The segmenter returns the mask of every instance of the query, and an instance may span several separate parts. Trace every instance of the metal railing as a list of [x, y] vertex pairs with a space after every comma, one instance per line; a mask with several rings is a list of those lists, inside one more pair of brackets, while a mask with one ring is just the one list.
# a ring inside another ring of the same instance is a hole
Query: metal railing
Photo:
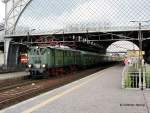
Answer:
[[146, 67], [145, 70], [146, 74], [145, 72], [145, 76], [146, 88], [150, 88], [150, 65], [146, 64], [145, 67]]
[[139, 64], [129, 64], [131, 65], [126, 65], [124, 68], [123, 72], [122, 73], [122, 88], [132, 88], [141, 89], [150, 88], [150, 66], [149, 66], [146, 64], [141, 67], [143, 68], [139, 68], [138, 65]]

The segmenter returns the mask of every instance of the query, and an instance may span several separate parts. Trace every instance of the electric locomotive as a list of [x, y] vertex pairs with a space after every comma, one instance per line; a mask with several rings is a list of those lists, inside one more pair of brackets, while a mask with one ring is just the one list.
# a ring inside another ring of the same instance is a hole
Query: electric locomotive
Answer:
[[46, 47], [31, 47], [28, 53], [28, 68], [31, 76], [42, 76], [49, 75], [53, 73], [57, 70], [64, 72], [65, 70], [70, 69], [72, 68], [70, 67], [83, 68], [91, 67], [91, 66], [99, 64], [103, 62], [108, 62], [115, 61], [116, 59], [100, 54], [96, 53], [83, 51], [72, 49], [68, 47], [67, 48], [55, 47], [48, 46]]
[[68, 48], [52, 47], [31, 47], [28, 53], [29, 60], [28, 62], [28, 66], [30, 74], [31, 75], [41, 75], [50, 74], [55, 70], [61, 69], [68, 68], [71, 66], [78, 66], [80, 63], [80, 51]]

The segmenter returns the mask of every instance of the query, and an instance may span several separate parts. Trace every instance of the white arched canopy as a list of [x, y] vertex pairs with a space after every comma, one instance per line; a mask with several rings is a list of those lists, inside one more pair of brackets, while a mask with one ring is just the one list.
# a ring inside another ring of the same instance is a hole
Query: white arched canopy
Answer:
[[105, 51], [110, 52], [119, 52], [117, 53], [122, 52], [127, 52], [129, 50], [139, 50], [139, 47], [135, 44], [133, 42], [127, 41], [117, 41], [108, 46], [107, 50]]
[[5, 33], [6, 35], [10, 35], [15, 34], [15, 31], [16, 25], [21, 16], [25, 10], [32, 0], [5, 0], [3, 1], [5, 4]]

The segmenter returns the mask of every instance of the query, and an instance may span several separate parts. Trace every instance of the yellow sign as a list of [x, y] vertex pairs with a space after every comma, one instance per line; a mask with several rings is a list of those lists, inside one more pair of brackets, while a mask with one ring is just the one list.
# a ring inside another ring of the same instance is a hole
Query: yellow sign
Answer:
[[134, 50], [128, 50], [127, 52], [127, 56], [130, 57], [138, 57], [142, 55], [142, 56], [146, 53], [144, 51]]

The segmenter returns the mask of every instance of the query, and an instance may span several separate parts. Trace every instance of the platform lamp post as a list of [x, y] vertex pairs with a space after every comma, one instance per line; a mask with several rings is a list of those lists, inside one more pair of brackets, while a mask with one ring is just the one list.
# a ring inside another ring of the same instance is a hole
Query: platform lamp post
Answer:
[[138, 35], [139, 47], [139, 64], [138, 62], [139, 66], [139, 73], [141, 76], [141, 90], [143, 90], [143, 84], [144, 86], [143, 79], [144, 81], [142, 70], [143, 72], [142, 67], [142, 49], [143, 51], [142, 44], [143, 40], [142, 33], [141, 27], [142, 29], [142, 23], [146, 22], [150, 22], [150, 20], [146, 21], [129, 21], [131, 22], [140, 24], [139, 25]]
[[142, 25], [141, 21], [130, 21], [132, 22], [136, 23], [135, 22], [139, 24], [138, 32], [138, 36], [139, 46], [139, 61], [138, 65], [139, 63], [139, 67], [141, 70], [142, 61], [142, 57], [141, 53], [142, 49], [142, 41], [143, 41], [141, 28], [142, 26]]

